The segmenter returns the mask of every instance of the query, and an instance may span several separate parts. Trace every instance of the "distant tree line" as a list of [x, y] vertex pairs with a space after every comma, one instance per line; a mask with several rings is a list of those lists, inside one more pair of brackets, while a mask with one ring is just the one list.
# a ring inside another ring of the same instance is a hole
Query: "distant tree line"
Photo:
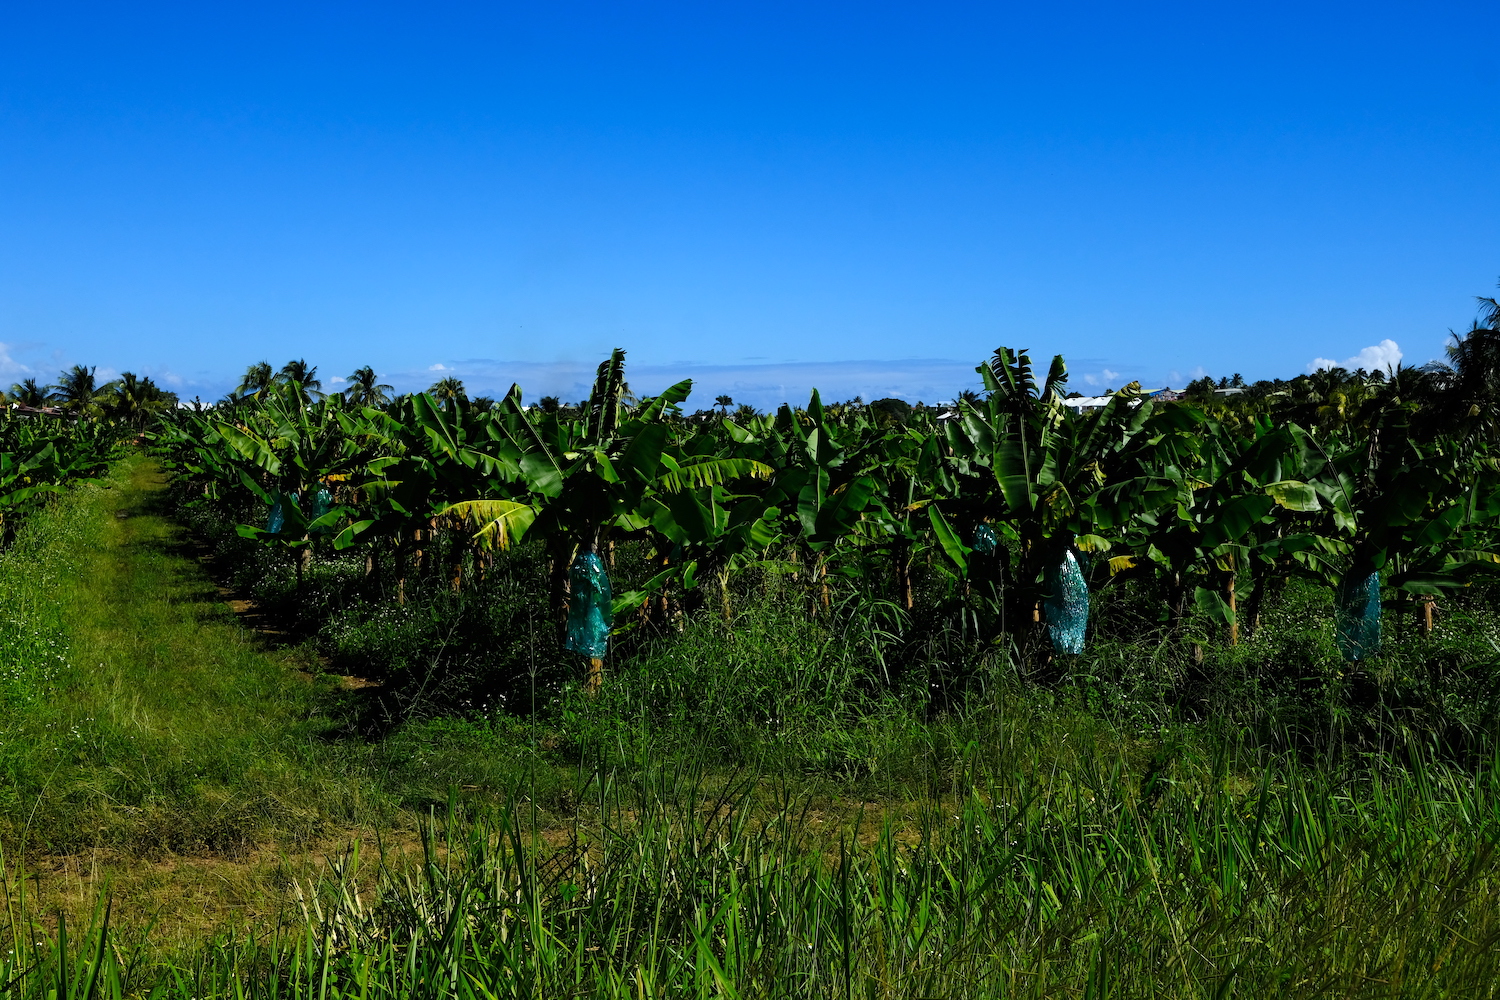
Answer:
[[76, 364], [60, 373], [56, 384], [41, 385], [34, 376], [12, 384], [0, 397], [7, 407], [17, 406], [40, 410], [54, 409], [60, 413], [77, 418], [108, 419], [143, 428], [155, 416], [171, 411], [180, 403], [177, 394], [162, 388], [149, 377], [128, 372], [101, 384], [96, 378], [96, 368]]

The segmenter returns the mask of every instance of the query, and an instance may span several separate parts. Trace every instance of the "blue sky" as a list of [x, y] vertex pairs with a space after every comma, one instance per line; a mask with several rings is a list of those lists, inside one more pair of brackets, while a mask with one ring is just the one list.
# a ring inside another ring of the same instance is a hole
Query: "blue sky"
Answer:
[[1067, 356], [1077, 389], [1183, 382], [1197, 373], [1290, 376], [1322, 361], [1432, 359], [1500, 278], [1500, 85], [1489, 50], [1500, 26], [1495, 4], [650, 4], [53, 4], [0, 6], [0, 381], [80, 363], [152, 373], [187, 394], [219, 395], [250, 362], [305, 357], [329, 377], [369, 363], [403, 390], [455, 373], [475, 391], [579, 394], [593, 364], [613, 346], [626, 347], [640, 392], [691, 374], [701, 406], [719, 391], [765, 407], [820, 385], [830, 397], [892, 395], [933, 400], [973, 383], [972, 366], [1000, 344]]

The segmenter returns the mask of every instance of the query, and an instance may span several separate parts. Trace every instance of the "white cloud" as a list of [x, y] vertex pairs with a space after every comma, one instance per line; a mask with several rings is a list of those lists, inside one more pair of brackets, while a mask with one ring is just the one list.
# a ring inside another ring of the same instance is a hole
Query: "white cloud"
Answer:
[[451, 371], [455, 369], [446, 366], [441, 363], [435, 363], [426, 370], [433, 372]]
[[330, 379], [330, 384], [336, 385], [345, 383], [347, 379], [340, 376], [332, 376]]
[[1362, 368], [1368, 371], [1393, 369], [1403, 359], [1403, 353], [1395, 341], [1388, 338], [1375, 345], [1365, 347], [1356, 355], [1341, 362], [1328, 358], [1318, 357], [1308, 364], [1308, 371], [1312, 372], [1337, 367], [1353, 370]]
[[1098, 374], [1084, 374], [1083, 379], [1088, 385], [1110, 385], [1118, 381], [1122, 373], [1105, 368]]
[[1202, 365], [1194, 367], [1186, 373], [1174, 369], [1167, 373], [1167, 385], [1180, 388], [1193, 381], [1208, 376], [1208, 372]]
[[9, 345], [0, 341], [0, 377], [9, 380], [13, 379], [18, 380], [36, 374], [36, 370], [22, 363], [16, 361], [11, 357]]

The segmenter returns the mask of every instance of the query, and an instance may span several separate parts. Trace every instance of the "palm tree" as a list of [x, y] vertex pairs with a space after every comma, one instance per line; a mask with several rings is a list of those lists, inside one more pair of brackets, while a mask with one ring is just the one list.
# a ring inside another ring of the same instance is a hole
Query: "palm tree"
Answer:
[[48, 388], [38, 385], [36, 378], [32, 377], [11, 385], [7, 394], [14, 403], [25, 406], [36, 408], [44, 407], [55, 399], [54, 395], [48, 392]]
[[343, 393], [352, 404], [374, 407], [385, 407], [390, 401], [389, 393], [393, 391], [393, 386], [378, 383], [378, 377], [371, 366], [364, 366], [355, 370], [348, 378], [349, 386]]
[[59, 400], [66, 409], [74, 413], [95, 416], [101, 415], [104, 396], [96, 381], [94, 368], [76, 364], [70, 368], [60, 373], [58, 383], [50, 388], [53, 392], [53, 398]]
[[718, 395], [715, 400], [715, 405], [721, 407], [722, 415], [727, 416], [729, 406], [733, 405], [733, 399], [728, 395]]
[[1457, 388], [1470, 403], [1479, 402], [1493, 403], [1500, 395], [1500, 306], [1495, 305], [1495, 300], [1481, 298], [1481, 315], [1468, 332], [1454, 335], [1446, 349], [1449, 366], [1453, 369]]
[[238, 387], [233, 391], [232, 396], [243, 397], [257, 395], [270, 387], [274, 379], [274, 372], [268, 360], [251, 365], [247, 368]]
[[1466, 432], [1492, 437], [1500, 422], [1500, 302], [1491, 297], [1478, 297], [1479, 315], [1469, 330], [1462, 334], [1453, 334], [1446, 349], [1447, 363], [1435, 362], [1422, 367], [1433, 384], [1442, 390], [1439, 405], [1433, 409], [1442, 411], [1442, 421], [1452, 428], [1467, 428]]
[[448, 376], [430, 386], [426, 391], [430, 395], [441, 404], [455, 403], [467, 395], [462, 382], [456, 377]]
[[308, 365], [305, 359], [296, 359], [286, 363], [275, 376], [277, 381], [294, 386], [301, 395], [310, 398], [321, 398], [321, 381], [316, 378], [317, 367]]
[[138, 428], [143, 427], [150, 417], [167, 411], [177, 404], [175, 394], [162, 390], [149, 376], [139, 376], [126, 371], [117, 379], [103, 387], [108, 394], [107, 409], [112, 417]]

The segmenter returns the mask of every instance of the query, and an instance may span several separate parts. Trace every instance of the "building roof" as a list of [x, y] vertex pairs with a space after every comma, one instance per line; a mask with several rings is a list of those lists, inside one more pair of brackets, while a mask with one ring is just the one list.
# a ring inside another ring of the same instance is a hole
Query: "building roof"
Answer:
[[59, 417], [66, 416], [65, 411], [58, 407], [49, 406], [37, 408], [18, 403], [11, 403], [8, 407], [13, 414], [25, 417], [44, 416]]

